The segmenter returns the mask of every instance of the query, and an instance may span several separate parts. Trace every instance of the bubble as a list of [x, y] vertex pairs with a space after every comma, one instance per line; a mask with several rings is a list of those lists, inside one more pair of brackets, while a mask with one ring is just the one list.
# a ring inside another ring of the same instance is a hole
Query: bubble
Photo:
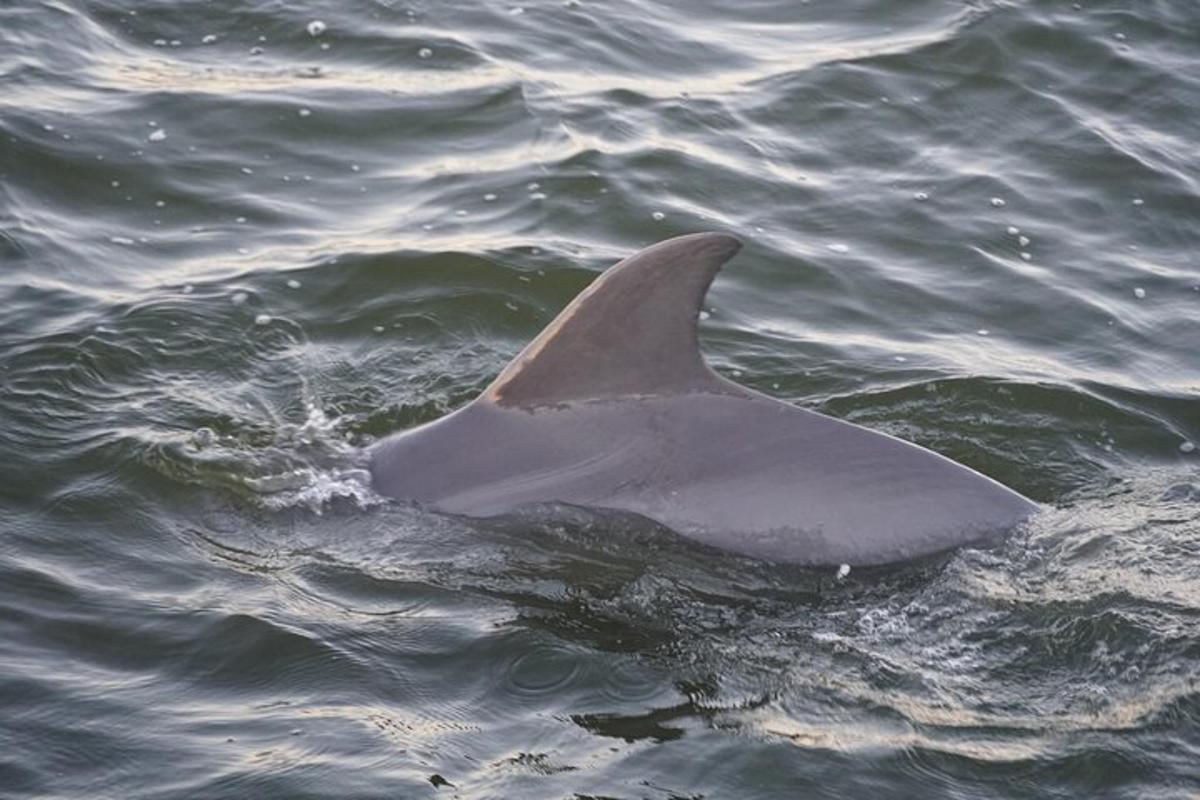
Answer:
[[294, 279], [289, 279], [286, 283], [287, 287], [291, 289], [297, 289], [301, 288], [302, 284], [300, 280]]
[[663, 221], [665, 218], [665, 214], [660, 211], [654, 211], [651, 216], [656, 221]]
[[272, 319], [271, 315], [265, 314], [258, 314], [255, 318], [255, 324], [260, 326], [264, 326], [270, 323]]
[[1146, 296], [1146, 292], [1144, 288], [1140, 287], [1135, 287], [1133, 291], [1134, 295], [1137, 299], [1144, 299]]
[[429, 59], [433, 56], [433, 52], [431, 48], [427, 47], [423, 47], [418, 50], [418, 57], [422, 59]]
[[926, 192], [920, 191], [913, 195], [914, 199], [921, 201], [925, 201], [929, 199], [929, 196]]
[[297, 113], [301, 117], [307, 117], [312, 114], [311, 110], [307, 108], [300, 108]]
[[1140, 206], [1144, 204], [1144, 200], [1141, 197], [1132, 199], [1132, 204], [1136, 206]]
[[313, 37], [321, 36], [327, 29], [327, 24], [320, 20], [314, 20], [309, 22], [306, 29], [309, 35]]
[[1012, 236], [1016, 236], [1020, 233], [1020, 229], [1018, 227], [1009, 225], [1006, 230], [1007, 233]]
[[241, 167], [240, 170], [243, 174], [249, 175], [253, 174], [253, 169], [246, 167]]
[[1023, 247], [1027, 247], [1030, 243], [1030, 239], [1023, 235], [1018, 238], [1019, 245]]
[[238, 291], [231, 296], [231, 303], [236, 306], [242, 305], [248, 300], [248, 295], [246, 292]]
[[110, 237], [110, 242], [116, 244], [127, 245], [133, 245], [135, 244], [134, 240], [126, 237], [116, 236]]
[[1179, 445], [1179, 449], [1182, 453], [1189, 454], [1195, 451], [1196, 445], [1190, 441], [1184, 441]]
[[1031, 253], [1023, 251], [1020, 252], [1020, 256], [1023, 260], [1027, 261], [1031, 261]]
[[486, 202], [492, 202], [497, 199], [497, 195], [493, 193], [486, 193], [483, 198]]
[[211, 44], [216, 42], [218, 38], [216, 34], [209, 34], [204, 36], [201, 40], [203, 44]]
[[987, 329], [982, 328], [977, 330], [977, 334], [980, 336], [988, 336], [991, 332]]
[[999, 197], [991, 197], [990, 202], [993, 207], [1002, 207], [1006, 205], [1006, 201]]

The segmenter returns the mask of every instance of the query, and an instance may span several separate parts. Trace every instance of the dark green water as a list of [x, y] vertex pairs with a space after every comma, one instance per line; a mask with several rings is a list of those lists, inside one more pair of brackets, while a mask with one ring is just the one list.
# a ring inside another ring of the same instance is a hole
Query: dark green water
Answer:
[[[310, 2], [7, 0], [0, 5], [0, 797], [9, 798], [393, 798], [1200, 797], [1200, 238], [1200, 6], [1193, 2], [599, 2]], [[604, 266], [662, 237], [708, 228], [734, 232], [748, 245], [715, 283], [701, 331], [707, 357], [721, 372], [768, 394], [913, 440], [993, 475], [1046, 505], [1043, 513], [1004, 544], [890, 570], [834, 576], [696, 552], [656, 529], [600, 519], [472, 525], [381, 501], [363, 480], [361, 446], [465, 403]]]

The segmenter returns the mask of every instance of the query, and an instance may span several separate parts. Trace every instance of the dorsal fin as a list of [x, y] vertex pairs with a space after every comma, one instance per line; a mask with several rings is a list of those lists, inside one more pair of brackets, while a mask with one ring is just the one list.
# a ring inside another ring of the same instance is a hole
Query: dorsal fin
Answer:
[[537, 406], [582, 399], [720, 389], [720, 381], [703, 362], [698, 346], [697, 319], [704, 295], [720, 267], [742, 247], [738, 239], [721, 233], [700, 233], [673, 238], [647, 248], [611, 267], [579, 295], [513, 360], [485, 392], [482, 399], [506, 406]]

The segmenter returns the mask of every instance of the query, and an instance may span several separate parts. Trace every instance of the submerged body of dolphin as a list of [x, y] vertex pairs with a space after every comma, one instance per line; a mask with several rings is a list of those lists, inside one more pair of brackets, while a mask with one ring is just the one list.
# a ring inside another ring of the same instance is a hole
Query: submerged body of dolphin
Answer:
[[559, 503], [640, 514], [704, 544], [763, 559], [803, 564], [881, 564], [927, 555], [1007, 530], [1034, 512], [1035, 504], [995, 481], [935, 453], [896, 438], [780, 402], [723, 379], [703, 363], [695, 327], [703, 296], [720, 266], [741, 248], [731, 235], [705, 233], [674, 238], [644, 250], [608, 270], [566, 308], [475, 401], [446, 417], [380, 441], [370, 454], [373, 483], [380, 493], [444, 512], [478, 517], [499, 515], [529, 506]]

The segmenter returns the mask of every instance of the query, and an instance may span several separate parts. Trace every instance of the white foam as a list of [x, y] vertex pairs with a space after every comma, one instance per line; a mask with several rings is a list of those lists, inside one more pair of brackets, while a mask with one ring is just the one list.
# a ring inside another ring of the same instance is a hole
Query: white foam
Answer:
[[326, 23], [318, 19], [309, 22], [306, 29], [309, 35], [313, 37], [320, 37], [327, 29]]

